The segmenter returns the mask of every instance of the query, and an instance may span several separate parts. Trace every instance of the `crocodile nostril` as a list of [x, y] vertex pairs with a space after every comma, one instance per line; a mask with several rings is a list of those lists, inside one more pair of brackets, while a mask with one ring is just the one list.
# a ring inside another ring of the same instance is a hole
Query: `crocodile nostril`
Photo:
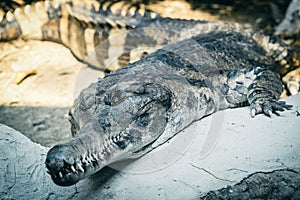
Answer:
[[74, 164], [74, 159], [72, 155], [72, 153], [69, 149], [68, 146], [62, 145], [55, 145], [48, 153], [46, 159], [46, 166], [51, 172], [51, 170], [58, 171], [62, 170], [69, 166]]

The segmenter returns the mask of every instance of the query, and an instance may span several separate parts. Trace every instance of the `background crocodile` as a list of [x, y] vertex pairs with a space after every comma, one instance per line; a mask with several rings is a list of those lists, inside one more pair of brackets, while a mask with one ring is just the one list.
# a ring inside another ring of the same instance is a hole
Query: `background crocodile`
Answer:
[[282, 84], [277, 74], [271, 71], [275, 64], [266, 53], [253, 39], [236, 32], [225, 32], [219, 31], [194, 36], [190, 38], [164, 47], [138, 61], [133, 63], [110, 74], [82, 91], [70, 111], [70, 117], [74, 139], [67, 143], [53, 147], [47, 154], [46, 165], [50, 175], [56, 184], [64, 186], [71, 185], [84, 178], [96, 172], [108, 164], [121, 160], [139, 157], [165, 142], [191, 123], [219, 110], [250, 104], [252, 118], [259, 113], [263, 113], [269, 116], [273, 113], [278, 115], [277, 111], [282, 111], [291, 107], [283, 102], [277, 101], [282, 91]]
[[47, 1], [43, 2], [37, 2], [22, 8], [18, 8], [13, 12], [8, 11], [0, 23], [0, 41], [8, 41], [21, 37], [25, 39], [33, 39], [54, 41], [62, 44], [69, 48], [76, 58], [102, 70], [113, 70], [127, 65], [130, 61], [134, 61], [164, 45], [178, 41], [200, 33], [207, 33], [220, 30], [229, 32], [236, 31], [248, 35], [255, 35], [254, 39], [259, 43], [278, 64], [277, 71], [282, 75], [300, 66], [298, 55], [294, 52], [286, 45], [276, 38], [265, 35], [249, 28], [245, 28], [238, 24], [192, 20], [164, 18], [153, 12], [135, 8], [128, 8], [128, 10], [111, 10], [112, 3], [103, 2], [99, 5], [95, 2], [78, 6], [71, 3], [52, 3]]

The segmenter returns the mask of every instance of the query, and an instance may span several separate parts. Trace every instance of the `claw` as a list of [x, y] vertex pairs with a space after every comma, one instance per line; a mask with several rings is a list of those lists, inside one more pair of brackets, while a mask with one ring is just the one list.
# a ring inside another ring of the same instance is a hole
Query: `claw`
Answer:
[[278, 116], [280, 116], [280, 114], [278, 112], [274, 111], [273, 112], [274, 114]]
[[256, 114], [263, 113], [269, 117], [271, 117], [273, 113], [278, 116], [280, 116], [280, 114], [276, 111], [280, 111], [280, 112], [285, 110], [289, 110], [294, 106], [286, 104], [286, 102], [282, 101], [267, 101], [265, 102], [255, 103], [251, 105], [251, 117], [253, 118]]
[[[270, 118], [272, 115], [272, 111], [270, 110], [269, 109], [267, 113], [269, 114], [267, 114]], [[274, 112], [275, 114], [275, 111]]]
[[251, 117], [254, 118], [256, 114], [256, 112], [254, 108], [252, 108], [251, 111]]
[[291, 110], [293, 106], [293, 105], [286, 104], [285, 101], [283, 107], [288, 110]]

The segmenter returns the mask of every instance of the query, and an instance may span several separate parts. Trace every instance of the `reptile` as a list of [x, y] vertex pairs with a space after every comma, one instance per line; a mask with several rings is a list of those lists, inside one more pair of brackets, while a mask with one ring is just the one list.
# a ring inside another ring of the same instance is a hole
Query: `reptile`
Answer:
[[[103, 16], [103, 10], [88, 12], [84, 9], [76, 9], [71, 7], [68, 12], [68, 21], [94, 26], [94, 30], [101, 30], [106, 35], [116, 29], [121, 30], [122, 25], [127, 29], [141, 28], [136, 32], [131, 30], [126, 34], [125, 43], [125, 50], [121, 56], [126, 66], [118, 69], [92, 84], [81, 92], [71, 108], [69, 114], [73, 139], [67, 143], [54, 146], [49, 151], [45, 162], [48, 172], [55, 183], [62, 186], [69, 186], [95, 173], [111, 163], [126, 159], [139, 158], [167, 141], [193, 122], [220, 110], [249, 105], [252, 118], [261, 112], [268, 116], [292, 107], [278, 100], [282, 90], [282, 84], [278, 75], [275, 71], [278, 63], [285, 66], [294, 66], [295, 60], [291, 51], [279, 42], [256, 32], [242, 30], [240, 26], [211, 22], [153, 17], [139, 15], [126, 17], [119, 15], [114, 16], [110, 11]], [[136, 43], [130, 44], [134, 38], [145, 46], [150, 41], [164, 46], [144, 56], [136, 62], [128, 63], [128, 55], [127, 51], [137, 47]], [[43, 35], [43, 39], [48, 39], [65, 44], [62, 36], [63, 31], [50, 31]], [[19, 35], [12, 34], [8, 36], [2, 33], [0, 38], [16, 38], [25, 33], [19, 30]], [[69, 40], [70, 50], [80, 59], [80, 53], [76, 53]], [[17, 27], [13, 15], [8, 24], [14, 22], [13, 29]], [[157, 26], [156, 30], [165, 30], [165, 35], [158, 31], [148, 31]], [[79, 28], [76, 34], [80, 32], [84, 28]], [[69, 39], [77, 37], [69, 35]], [[64, 6], [58, 5], [58, 10]], [[55, 22], [61, 21], [55, 17]], [[62, 30], [53, 28], [49, 30]], [[164, 38], [171, 39], [166, 42]], [[61, 14], [53, 16], [65, 16]], [[109, 31], [105, 30], [108, 25]], [[169, 26], [171, 31], [166, 30]]]
[[278, 111], [282, 111], [291, 107], [282, 101], [277, 101], [282, 91], [282, 84], [278, 75], [272, 71], [273, 62], [257, 44], [254, 40], [237, 32], [225, 32], [219, 31], [194, 36], [190, 38], [167, 45], [143, 58], [111, 73], [82, 91], [69, 112], [74, 138], [68, 143], [55, 146], [47, 153], [46, 164], [49, 173], [56, 184], [66, 186], [73, 184], [86, 177], [98, 171], [105, 166], [117, 161], [140, 157], [168, 140], [193, 122], [222, 109], [238, 107], [249, 104], [252, 117], [259, 113], [263, 113], [269, 116], [273, 113], [278, 115]]
[[88, 64], [92, 67], [102, 70], [112, 71], [126, 65], [131, 61], [136, 61], [144, 55], [151, 53], [164, 45], [188, 38], [198, 33], [207, 33], [220, 30], [225, 31], [236, 31], [251, 34], [253, 37], [268, 53], [276, 62], [278, 66], [276, 69], [282, 76], [294, 69], [300, 66], [299, 56], [286, 45], [276, 38], [272, 36], [268, 36], [238, 24], [230, 23], [195, 20], [174, 19], [166, 17], [162, 17], [154, 12], [140, 8], [131, 8], [121, 10], [117, 8], [113, 9], [113, 3], [104, 1], [100, 4], [94, 2], [87, 4], [75, 5], [71, 2], [58, 1], [52, 2], [46, 1], [38, 2], [18, 8], [12, 12], [7, 12], [4, 16], [0, 16], [0, 42], [10, 41], [19, 38], [25, 39], [46, 40], [62, 44], [68, 48], [76, 58]]

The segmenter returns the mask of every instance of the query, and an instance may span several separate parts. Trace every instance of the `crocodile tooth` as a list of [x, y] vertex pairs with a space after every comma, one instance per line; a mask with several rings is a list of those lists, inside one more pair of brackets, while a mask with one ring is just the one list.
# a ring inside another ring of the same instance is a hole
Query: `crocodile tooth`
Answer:
[[97, 161], [98, 160], [97, 155], [96, 153], [91, 155], [93, 156], [92, 157], [94, 161]]
[[73, 172], [75, 173], [76, 171], [75, 167], [73, 165], [70, 167], [72, 171]]
[[90, 156], [88, 158], [91, 163], [94, 159], [93, 160], [92, 155], [88, 155]]
[[82, 172], [84, 172], [84, 170], [82, 166], [78, 163], [76, 166], [76, 168]]
[[60, 170], [58, 174], [60, 179], [61, 178], [63, 177], [63, 176], [61, 171]]
[[90, 159], [91, 161], [95, 161], [94, 157], [92, 156], [94, 155], [90, 155]]
[[98, 161], [98, 157], [96, 153], [92, 155], [93, 159], [96, 161]]
[[85, 156], [84, 154], [82, 158], [82, 163], [84, 164], [88, 163], [87, 158], [86, 154]]
[[103, 160], [104, 159], [103, 154], [99, 153], [97, 157], [98, 157], [98, 160]]
[[127, 137], [129, 134], [127, 130], [126, 131], [122, 133], [123, 138], [124, 137]]
[[91, 161], [89, 156], [87, 156], [86, 159], [89, 164]]

